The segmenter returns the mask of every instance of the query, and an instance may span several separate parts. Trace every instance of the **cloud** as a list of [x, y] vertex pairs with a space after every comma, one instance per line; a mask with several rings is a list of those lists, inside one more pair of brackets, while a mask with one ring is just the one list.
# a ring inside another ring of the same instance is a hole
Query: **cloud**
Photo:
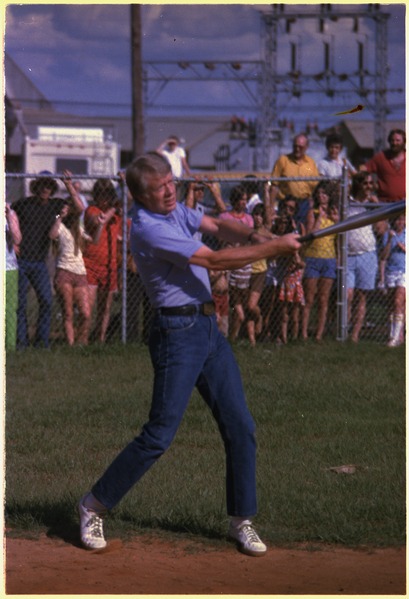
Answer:
[[257, 25], [259, 18], [257, 11], [253, 7], [245, 6], [234, 6], [234, 10], [230, 5], [176, 5], [150, 6], [144, 5], [143, 10], [143, 26], [144, 52], [148, 60], [165, 60], [234, 59], [246, 58], [250, 60], [259, 55], [259, 38]]
[[[69, 99], [106, 102], [122, 97], [127, 103], [130, 93], [130, 5], [110, 4], [69, 4], [15, 5], [6, 8], [6, 49], [22, 69], [50, 99]], [[153, 61], [258, 61], [262, 59], [264, 46], [261, 34], [263, 27], [260, 11], [271, 12], [271, 5], [187, 5], [155, 5], [141, 4], [143, 59]], [[334, 70], [338, 73], [351, 72], [358, 63], [357, 40], [351, 37], [352, 19], [346, 18], [328, 22], [325, 35], [318, 33], [317, 6], [299, 5], [285, 5], [286, 13], [309, 10], [315, 17], [311, 19], [298, 19], [292, 26], [290, 35], [285, 34], [285, 23], [280, 21], [278, 68], [280, 73], [287, 73], [291, 67], [291, 42], [299, 45], [299, 65], [304, 74], [314, 74], [324, 69], [324, 41], [330, 41]], [[194, 102], [196, 92], [200, 103], [220, 101], [240, 105], [249, 99], [226, 77], [225, 83], [209, 81], [205, 84], [182, 84], [176, 92], [177, 85], [166, 85], [163, 101], [183, 99], [183, 103]], [[391, 79], [395, 86], [404, 85], [404, 5], [386, 5], [391, 15], [389, 23], [389, 62], [391, 69]], [[368, 58], [373, 49], [374, 28], [362, 20], [360, 33]], [[336, 5], [337, 10], [350, 10], [350, 5]], [[302, 96], [304, 104], [309, 102], [311, 94]]]
[[55, 15], [55, 26], [57, 31], [69, 31], [72, 38], [79, 39], [84, 43], [95, 40], [101, 41], [101, 39], [108, 43], [129, 37], [130, 31], [130, 9], [129, 5], [120, 5], [95, 4], [91, 5], [60, 5]]

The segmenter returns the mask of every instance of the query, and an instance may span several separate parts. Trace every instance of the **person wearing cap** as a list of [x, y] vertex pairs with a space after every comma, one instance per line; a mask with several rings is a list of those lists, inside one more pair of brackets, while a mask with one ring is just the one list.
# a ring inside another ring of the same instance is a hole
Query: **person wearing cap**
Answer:
[[185, 149], [181, 147], [179, 138], [175, 135], [171, 135], [159, 145], [156, 151], [165, 157], [171, 166], [173, 176], [178, 179], [182, 178], [184, 173], [190, 177], [191, 175], [190, 169], [187, 161]]
[[[63, 199], [54, 197], [58, 190], [57, 182], [50, 171], [42, 171], [39, 177], [32, 181], [30, 185], [31, 196], [17, 200], [11, 207], [18, 216], [22, 238], [19, 248], [18, 261], [18, 297], [17, 320], [17, 349], [25, 349], [30, 343], [28, 330], [27, 311], [27, 297], [30, 285], [33, 287], [38, 303], [38, 317], [34, 342], [34, 346], [48, 348], [51, 324], [52, 291], [50, 277], [46, 262], [49, 252], [51, 242], [49, 233], [55, 221], [60, 215], [64, 203]], [[75, 193], [71, 179], [64, 179], [65, 185], [70, 194]]]

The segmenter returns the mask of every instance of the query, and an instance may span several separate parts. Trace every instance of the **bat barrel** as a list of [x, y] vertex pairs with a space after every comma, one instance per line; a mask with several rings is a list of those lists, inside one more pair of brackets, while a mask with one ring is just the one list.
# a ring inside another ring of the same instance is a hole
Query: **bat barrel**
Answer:
[[316, 239], [330, 235], [338, 234], [350, 230], [366, 226], [373, 223], [392, 218], [402, 213], [406, 210], [406, 201], [402, 200], [383, 207], [372, 210], [367, 214], [358, 214], [324, 229], [307, 234], [298, 238], [299, 243], [309, 242]]

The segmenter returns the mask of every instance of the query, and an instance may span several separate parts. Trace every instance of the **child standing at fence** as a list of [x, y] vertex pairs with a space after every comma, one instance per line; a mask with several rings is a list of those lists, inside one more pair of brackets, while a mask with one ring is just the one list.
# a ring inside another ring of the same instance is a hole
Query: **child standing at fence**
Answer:
[[381, 252], [381, 259], [386, 261], [385, 268], [385, 279], [386, 287], [388, 291], [390, 311], [390, 337], [387, 345], [394, 348], [403, 342], [403, 332], [405, 313], [405, 303], [406, 299], [405, 284], [406, 237], [405, 215], [403, 214], [392, 220], [391, 227], [384, 235], [383, 240], [383, 248]]
[[[247, 331], [250, 343], [254, 347], [256, 344], [256, 337], [261, 334], [263, 324], [261, 308], [259, 304], [265, 282], [268, 266], [267, 259], [255, 261], [252, 265], [249, 289], [249, 296], [247, 306]], [[266, 210], [264, 204], [258, 203], [253, 207], [252, 214], [255, 231], [266, 237], [273, 238], [273, 236], [266, 225]]]
[[214, 270], [210, 270], [209, 275], [211, 286], [213, 300], [215, 304], [215, 310], [218, 328], [227, 339], [229, 330], [229, 290], [228, 271], [224, 270], [218, 271]]
[[[229, 335], [231, 341], [236, 341], [239, 335], [241, 327], [245, 320], [246, 309], [249, 295], [249, 287], [252, 268], [250, 264], [241, 268], [230, 271], [229, 276], [229, 292], [230, 312]], [[254, 224], [252, 216], [246, 213], [247, 199], [247, 195], [245, 189], [241, 186], [236, 186], [231, 190], [229, 198], [232, 207], [231, 211], [222, 212], [219, 217], [222, 220], [231, 220], [251, 228], [253, 228]]]
[[[277, 261], [279, 269], [280, 286], [278, 296], [278, 310], [280, 322], [280, 331], [279, 340], [285, 345], [288, 341], [288, 336], [289, 324], [291, 327], [291, 336], [293, 340], [297, 339], [299, 334], [301, 309], [305, 304], [304, 292], [302, 282], [304, 264], [298, 252], [294, 256], [288, 257], [279, 257]], [[292, 217], [284, 213], [276, 219], [275, 231], [279, 236], [294, 231], [294, 223]]]
[[292, 340], [297, 340], [299, 333], [301, 308], [305, 305], [305, 301], [302, 283], [303, 269], [305, 264], [301, 259], [299, 255], [289, 261], [287, 272], [281, 284], [279, 295], [279, 300], [281, 307], [281, 340], [285, 345], [288, 340], [288, 332], [289, 324], [291, 324], [291, 334]]

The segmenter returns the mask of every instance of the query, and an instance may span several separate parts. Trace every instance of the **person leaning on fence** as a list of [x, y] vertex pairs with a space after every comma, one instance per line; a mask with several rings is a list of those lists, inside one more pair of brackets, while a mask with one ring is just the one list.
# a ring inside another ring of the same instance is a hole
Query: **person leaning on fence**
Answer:
[[84, 223], [86, 232], [93, 238], [102, 221], [103, 226], [98, 242], [87, 244], [83, 252], [83, 257], [86, 269], [89, 289], [90, 306], [91, 314], [96, 303], [97, 307], [95, 323], [95, 330], [92, 337], [104, 344], [109, 323], [114, 293], [118, 291], [117, 242], [122, 239], [122, 218], [117, 214], [119, 200], [112, 182], [107, 179], [98, 179], [93, 186], [93, 198], [94, 204], [89, 206], [85, 212]]
[[[71, 346], [76, 342], [81, 345], [87, 345], [88, 341], [91, 315], [88, 286], [85, 266], [82, 253], [82, 249], [86, 243], [97, 243], [104, 223], [104, 214], [100, 218], [100, 222], [94, 233], [94, 239], [86, 234], [81, 223], [84, 206], [75, 186], [72, 181], [70, 172], [65, 170], [65, 184], [71, 193], [70, 198], [62, 208], [50, 231], [49, 236], [55, 243], [57, 257], [54, 284], [62, 309], [64, 329], [67, 342]], [[78, 324], [77, 335], [75, 340], [74, 315], [75, 306], [78, 310]]]
[[5, 328], [5, 346], [6, 350], [16, 350], [17, 319], [18, 293], [18, 262], [16, 254], [16, 247], [17, 251], [22, 238], [17, 214], [11, 208], [10, 204], [6, 201], [5, 212], [6, 221], [5, 224], [5, 242], [6, 258], [5, 262], [6, 274], [6, 281]]
[[[251, 521], [257, 510], [256, 487], [256, 454], [255, 425], [247, 406], [239, 369], [230, 345], [218, 329], [212, 301], [208, 270], [233, 270], [259, 259], [272, 257], [279, 253], [294, 253], [300, 246], [296, 236], [290, 235], [275, 240], [267, 241], [247, 226], [235, 220], [223, 220], [203, 215], [177, 202], [175, 184], [168, 162], [158, 153], [152, 152], [138, 158], [128, 167], [126, 176], [127, 184], [135, 200], [131, 236], [131, 249], [155, 313], [150, 340], [150, 351], [154, 372], [153, 394], [149, 417], [140, 434], [123, 449], [101, 477], [79, 503], [81, 542], [87, 549], [99, 549], [106, 546], [103, 530], [103, 518], [107, 511], [113, 508], [169, 447], [178, 429], [195, 386], [211, 410], [223, 440], [226, 457], [226, 490], [227, 510], [230, 520], [229, 534], [246, 554], [257, 556], [265, 555], [267, 548], [258, 536]], [[240, 246], [214, 251], [192, 236], [197, 230]], [[250, 239], [255, 244], [245, 246]]]
[[31, 196], [18, 200], [11, 206], [18, 216], [22, 237], [18, 257], [18, 299], [17, 322], [17, 349], [24, 349], [30, 344], [27, 315], [27, 298], [29, 289], [31, 284], [38, 302], [38, 314], [34, 345], [36, 347], [48, 348], [51, 324], [52, 292], [50, 277], [46, 261], [49, 253], [50, 243], [49, 232], [65, 200], [54, 197], [58, 190], [58, 184], [48, 171], [43, 171], [30, 185]]
[[381, 254], [381, 259], [385, 260], [385, 281], [389, 296], [390, 314], [389, 318], [390, 322], [390, 331], [388, 345], [390, 347], [395, 347], [403, 343], [403, 339], [405, 315], [406, 291], [405, 285], [406, 263], [406, 218], [404, 213], [392, 220], [389, 231], [384, 234], [383, 243], [383, 248]]
[[[365, 319], [367, 298], [368, 292], [374, 289], [378, 266], [377, 245], [372, 224], [348, 232], [347, 282], [348, 306], [348, 320], [352, 328], [351, 333], [351, 340], [357, 344]], [[365, 204], [372, 203], [378, 203], [378, 199], [374, 192], [374, 186], [371, 174], [363, 172], [359, 172], [352, 178], [351, 195], [347, 215], [352, 216], [366, 211]]]
[[[238, 338], [241, 327], [245, 321], [249, 292], [250, 279], [252, 270], [251, 264], [247, 264], [240, 268], [232, 270], [229, 274], [229, 299], [231, 315], [229, 326], [229, 340], [234, 341]], [[224, 221], [231, 221], [248, 227], [253, 228], [254, 224], [253, 217], [246, 212], [247, 196], [245, 189], [240, 185], [232, 188], [229, 198], [232, 209], [220, 214], [219, 218]]]
[[293, 148], [291, 153], [285, 155], [281, 155], [277, 160], [272, 171], [272, 177], [276, 177], [281, 178], [285, 177], [290, 180], [273, 183], [272, 196], [273, 202], [284, 199], [285, 195], [291, 195], [297, 199], [297, 210], [296, 219], [304, 223], [310, 206], [312, 193], [316, 185], [316, 181], [295, 181], [290, 179], [296, 178], [319, 177], [319, 173], [314, 159], [306, 154], [309, 143], [308, 136], [302, 132], [293, 138]]
[[226, 270], [212, 270], [209, 271], [209, 276], [212, 294], [212, 299], [215, 305], [215, 313], [218, 327], [221, 333], [226, 337], [228, 337], [229, 331], [229, 272]]
[[[270, 339], [278, 345], [287, 343], [288, 337], [288, 329], [291, 328], [292, 336], [293, 340], [297, 339], [299, 331], [300, 310], [304, 303], [304, 295], [301, 282], [302, 278], [302, 271], [303, 263], [297, 251], [293, 256], [279, 256], [276, 260], [276, 268], [275, 272], [277, 280], [277, 288], [273, 312], [275, 321], [270, 327], [271, 335]], [[274, 222], [272, 232], [279, 237], [291, 233], [299, 234], [292, 217], [285, 212], [279, 212]]]
[[[302, 334], [303, 340], [307, 340], [310, 315], [316, 298], [317, 301], [317, 326], [315, 334], [316, 341], [321, 342], [325, 331], [331, 290], [336, 279], [337, 258], [336, 235], [330, 235], [314, 240], [307, 244], [303, 251], [303, 256], [306, 263], [303, 280], [305, 303], [302, 319]], [[311, 233], [335, 224], [339, 219], [339, 214], [337, 206], [338, 196], [332, 192], [334, 188], [331, 181], [320, 181], [313, 193], [313, 208], [308, 212], [306, 224], [306, 233]]]

